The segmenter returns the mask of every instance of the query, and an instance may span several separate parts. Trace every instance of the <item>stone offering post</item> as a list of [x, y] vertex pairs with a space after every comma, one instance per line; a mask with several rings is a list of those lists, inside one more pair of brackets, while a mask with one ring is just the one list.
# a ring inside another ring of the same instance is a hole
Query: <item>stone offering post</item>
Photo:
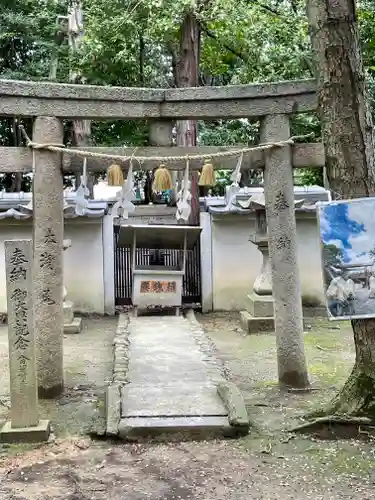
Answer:
[[[33, 209], [34, 217], [33, 221], [34, 243], [34, 308], [35, 312], [34, 321], [37, 345], [37, 358], [38, 390], [40, 398], [52, 398], [62, 393], [64, 387], [63, 368], [63, 330], [64, 326], [63, 315], [63, 233], [64, 229], [63, 210], [63, 181], [61, 169], [62, 163], [61, 154], [42, 149], [35, 151], [35, 171], [33, 181]], [[53, 117], [39, 117], [35, 120], [34, 127], [33, 140], [38, 143], [49, 144], [61, 144], [63, 140], [63, 129], [61, 121]]]
[[[268, 229], [269, 251], [270, 255], [275, 313], [275, 330], [277, 342], [278, 372], [281, 385], [304, 388], [309, 386], [303, 341], [303, 326], [302, 305], [297, 258], [296, 228], [292, 163], [290, 146], [282, 146], [265, 151], [264, 188]], [[263, 143], [270, 143], [287, 140], [290, 136], [290, 127], [288, 115], [277, 114], [264, 117], [261, 124], [261, 139]]]
[[9, 353], [10, 386], [11, 400], [10, 421], [6, 423], [0, 432], [0, 441], [7, 442], [42, 441], [48, 439], [49, 433], [49, 421], [39, 421], [37, 404], [38, 405], [35, 348], [35, 340], [33, 324], [33, 293], [32, 261], [33, 253], [31, 240], [13, 240], [4, 242], [5, 250], [8, 326]]

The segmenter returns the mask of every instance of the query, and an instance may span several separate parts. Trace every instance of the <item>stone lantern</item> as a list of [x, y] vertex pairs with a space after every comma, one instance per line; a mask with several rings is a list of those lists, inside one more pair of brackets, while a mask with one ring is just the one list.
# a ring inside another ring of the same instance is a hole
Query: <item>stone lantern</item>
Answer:
[[[247, 310], [240, 313], [241, 320], [241, 324], [244, 330], [250, 333], [257, 333], [263, 331], [274, 331], [274, 303], [272, 295], [272, 274], [269, 256], [266, 211], [264, 194], [260, 193], [252, 196], [247, 201], [237, 200], [237, 203], [244, 209], [249, 209], [255, 212], [255, 232], [250, 236], [249, 240], [256, 245], [262, 256], [262, 264], [260, 272], [253, 284], [252, 291], [248, 296], [247, 305]], [[295, 208], [299, 208], [304, 204], [304, 200], [295, 200]]]
[[[64, 333], [80, 333], [82, 328], [82, 318], [78, 317], [74, 317], [74, 305], [72, 301], [67, 299], [68, 293], [64, 283], [63, 288], [63, 305], [64, 327]], [[71, 247], [72, 243], [70, 239], [63, 239], [63, 251], [65, 251]]]

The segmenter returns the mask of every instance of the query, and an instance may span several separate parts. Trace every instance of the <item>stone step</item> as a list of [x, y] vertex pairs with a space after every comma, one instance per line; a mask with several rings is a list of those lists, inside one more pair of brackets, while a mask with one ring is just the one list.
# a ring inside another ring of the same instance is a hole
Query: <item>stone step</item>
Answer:
[[229, 424], [228, 418], [224, 416], [201, 416], [199, 417], [138, 417], [122, 418], [119, 423], [118, 434], [121, 439], [135, 441], [150, 438], [161, 438], [165, 435], [165, 439], [169, 440], [175, 436], [177, 439], [213, 439], [221, 437], [237, 437], [238, 430]]
[[217, 392], [217, 387], [213, 384], [195, 383], [191, 381], [187, 383], [181, 379], [179, 383], [164, 385], [138, 385], [131, 383], [123, 387], [121, 391], [121, 418], [132, 417], [184, 417], [207, 416], [227, 416], [228, 413]]
[[[166, 317], [147, 319], [131, 318], [127, 324], [124, 317], [120, 316], [118, 325], [125, 325], [127, 329], [119, 327], [115, 347], [114, 366], [119, 366], [123, 357], [124, 374], [118, 377], [118, 371], [112, 385], [107, 388], [107, 434], [129, 440], [136, 440], [149, 437], [159, 437], [191, 439], [227, 437], [243, 435], [249, 431], [249, 422], [242, 398], [234, 398], [234, 390], [223, 391], [222, 386], [226, 384], [223, 374], [213, 352], [206, 349], [207, 338], [199, 324], [182, 318]], [[118, 342], [123, 335], [123, 346]]]

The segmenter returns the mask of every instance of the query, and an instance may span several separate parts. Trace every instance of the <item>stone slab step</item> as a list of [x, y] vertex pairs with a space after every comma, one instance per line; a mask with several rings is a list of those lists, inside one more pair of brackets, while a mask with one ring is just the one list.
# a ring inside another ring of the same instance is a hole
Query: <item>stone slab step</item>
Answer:
[[153, 438], [160, 437], [164, 435], [169, 438], [174, 435], [179, 438], [183, 437], [191, 439], [205, 439], [223, 437], [236, 437], [236, 429], [229, 425], [228, 417], [218, 416], [203, 416], [201, 417], [141, 417], [121, 418], [118, 429], [119, 437], [125, 440], [138, 440], [146, 438]]
[[[126, 378], [114, 369], [115, 377], [113, 384], [108, 387], [106, 400], [107, 418], [106, 435], [118, 436], [126, 440], [136, 440], [149, 437], [175, 439], [205, 439], [223, 437], [235, 437], [246, 434], [249, 430], [249, 424], [246, 409], [242, 400], [233, 397], [234, 390], [221, 390], [225, 379], [219, 364], [210, 348], [206, 345], [208, 341], [201, 327], [190, 320], [181, 317], [125, 318], [123, 314], [119, 319], [119, 326], [115, 346], [114, 367], [125, 366]], [[124, 340], [120, 345], [121, 336]]]
[[218, 393], [215, 385], [204, 385], [191, 382], [187, 384], [181, 382], [177, 384], [161, 386], [162, 385], [140, 385], [130, 384], [122, 388], [121, 393], [121, 418], [126, 417], [185, 417], [208, 416], [227, 416], [228, 413]]

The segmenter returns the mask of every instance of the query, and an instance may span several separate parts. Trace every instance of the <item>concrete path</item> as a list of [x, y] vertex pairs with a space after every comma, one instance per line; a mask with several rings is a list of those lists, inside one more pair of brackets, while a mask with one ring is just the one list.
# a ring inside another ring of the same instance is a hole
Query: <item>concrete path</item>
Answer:
[[227, 387], [227, 383], [223, 375], [223, 368], [217, 361], [209, 341], [199, 324], [183, 317], [163, 316], [128, 318], [127, 331], [128, 355], [127, 384], [122, 386], [120, 390], [121, 403], [120, 408], [119, 435], [124, 438], [136, 438], [148, 435], [171, 433], [183, 433], [196, 434], [231, 435], [233, 430], [230, 414], [230, 407], [218, 388], [222, 386]]

